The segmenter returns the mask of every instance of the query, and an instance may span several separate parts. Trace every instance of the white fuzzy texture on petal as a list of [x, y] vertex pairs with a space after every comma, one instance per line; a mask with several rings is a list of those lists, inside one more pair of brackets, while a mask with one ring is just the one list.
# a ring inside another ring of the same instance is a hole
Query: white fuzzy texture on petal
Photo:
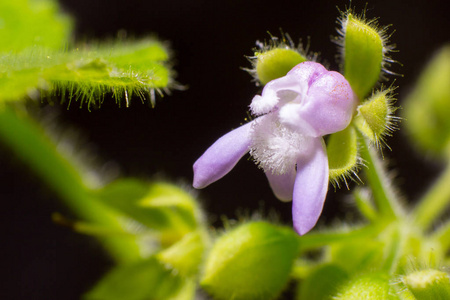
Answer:
[[250, 153], [258, 165], [267, 172], [280, 175], [291, 172], [299, 158], [305, 155], [309, 155], [311, 147], [311, 138], [298, 131], [291, 130], [278, 122], [276, 114], [270, 114], [256, 120], [253, 124], [251, 132], [251, 142]]

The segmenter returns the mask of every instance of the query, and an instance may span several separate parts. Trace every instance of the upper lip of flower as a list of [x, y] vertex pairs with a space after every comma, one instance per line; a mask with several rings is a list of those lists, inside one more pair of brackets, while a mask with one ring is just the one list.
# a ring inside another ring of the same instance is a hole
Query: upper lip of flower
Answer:
[[[203, 188], [227, 174], [248, 151], [266, 173], [270, 185], [276, 196], [282, 200], [293, 200], [293, 217], [294, 227], [299, 234], [304, 234], [314, 227], [321, 213], [328, 187], [328, 160], [326, 150], [322, 136], [345, 129], [351, 120], [358, 101], [345, 78], [339, 73], [327, 70], [320, 64], [313, 62], [305, 62], [296, 66], [285, 76], [274, 80], [266, 84], [261, 95], [253, 98], [250, 109], [258, 118], [228, 133], [215, 142], [194, 164], [194, 187]], [[303, 139], [299, 143], [290, 139]]]

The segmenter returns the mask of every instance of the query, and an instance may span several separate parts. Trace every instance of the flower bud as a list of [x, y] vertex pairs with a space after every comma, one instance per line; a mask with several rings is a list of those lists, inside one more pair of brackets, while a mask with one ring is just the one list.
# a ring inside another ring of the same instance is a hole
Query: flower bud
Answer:
[[346, 284], [342, 285], [337, 294], [333, 299], [338, 300], [358, 300], [365, 299], [378, 300], [399, 299], [395, 295], [395, 293], [392, 289], [387, 275], [380, 273], [374, 273], [355, 277], [347, 282]]
[[370, 98], [357, 108], [358, 113], [353, 122], [362, 133], [378, 146], [385, 142], [384, 137], [389, 136], [396, 128], [396, 122], [400, 119], [394, 115], [396, 109], [393, 105], [394, 99], [392, 93], [392, 89], [386, 89], [374, 93]]
[[302, 56], [299, 52], [293, 49], [289, 48], [275, 48], [267, 51], [255, 53], [256, 59], [256, 71], [257, 77], [261, 84], [264, 85], [270, 81], [284, 76], [295, 66], [302, 62], [306, 61], [306, 58]]
[[354, 15], [350, 11], [343, 15], [341, 21], [342, 28], [338, 30], [341, 36], [338, 42], [342, 47], [342, 57], [344, 60], [344, 73], [352, 88], [361, 100], [369, 93], [378, 80], [383, 66], [384, 52], [386, 52], [384, 36], [383, 32], [377, 29], [376, 21], [367, 21]]
[[292, 230], [260, 221], [244, 224], [226, 233], [217, 240], [208, 256], [201, 282], [202, 287], [217, 299], [232, 299], [236, 300], [245, 299], [272, 299], [280, 293], [287, 283], [298, 249], [298, 238]]
[[403, 277], [402, 280], [403, 283], [414, 296], [418, 300], [424, 300], [428, 299], [439, 300], [450, 299], [450, 279], [448, 274], [444, 272], [432, 269], [417, 271], [409, 274]]

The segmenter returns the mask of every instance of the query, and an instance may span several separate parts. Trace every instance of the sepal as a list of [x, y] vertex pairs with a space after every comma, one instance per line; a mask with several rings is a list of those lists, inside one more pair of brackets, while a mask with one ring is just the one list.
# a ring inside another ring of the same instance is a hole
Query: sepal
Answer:
[[358, 113], [355, 117], [353, 122], [360, 132], [361, 132], [379, 147], [386, 145], [385, 140], [385, 136], [391, 136], [391, 133], [397, 129], [397, 122], [401, 119], [394, 115], [397, 109], [394, 105], [395, 99], [393, 93], [394, 88], [391, 88], [377, 91], [367, 100], [356, 109]]
[[359, 165], [360, 159], [358, 155], [358, 148], [357, 137], [355, 129], [352, 125], [341, 131], [330, 135], [327, 141], [327, 151], [329, 166], [329, 179], [334, 186], [340, 186], [340, 181], [343, 181], [347, 187], [347, 179], [357, 177], [356, 172]]
[[336, 42], [341, 46], [341, 53], [345, 77], [350, 83], [355, 92], [361, 100], [369, 93], [380, 78], [381, 71], [392, 60], [387, 56], [388, 52], [392, 50], [392, 46], [387, 46], [387, 40], [386, 29], [380, 29], [376, 20], [366, 20], [364, 14], [361, 16], [356, 15], [350, 10], [342, 14], [340, 21], [341, 27], [337, 30], [340, 35]]

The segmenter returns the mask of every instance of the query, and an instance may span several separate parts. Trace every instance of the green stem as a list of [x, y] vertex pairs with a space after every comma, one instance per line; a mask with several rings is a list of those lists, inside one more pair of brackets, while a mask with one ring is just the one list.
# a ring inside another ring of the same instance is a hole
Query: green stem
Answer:
[[442, 252], [447, 253], [450, 247], [450, 221], [449, 221], [446, 223], [433, 234], [432, 239], [438, 242], [442, 247]]
[[384, 227], [382, 223], [376, 223], [356, 229], [353, 229], [348, 231], [332, 232], [313, 232], [303, 236], [299, 237], [300, 252], [316, 249], [335, 243], [339, 243], [347, 241], [356, 240], [362, 238], [366, 238], [370, 236], [374, 236], [378, 234]]
[[[75, 164], [57, 150], [57, 146], [46, 134], [39, 124], [27, 116], [25, 112], [13, 109], [4, 105], [0, 110], [0, 141], [6, 146], [20, 159], [47, 185], [64, 201], [66, 205], [80, 217], [94, 223], [119, 230], [124, 231], [124, 218], [92, 197], [92, 193], [83, 181], [82, 177]], [[122, 262], [136, 260], [139, 256], [139, 250], [135, 240], [127, 239], [111, 238], [106, 236], [100, 238], [101, 241], [117, 261]]]
[[413, 212], [415, 222], [425, 230], [432, 225], [433, 221], [437, 218], [443, 213], [450, 202], [450, 164], [448, 164], [444, 172], [440, 176], [439, 178], [431, 188], [422, 198], [418, 203]]
[[369, 141], [360, 134], [359, 133], [361, 144], [360, 153], [366, 167], [365, 169], [366, 178], [371, 188], [374, 200], [381, 216], [390, 219], [397, 218], [402, 214], [400, 205], [396, 196], [388, 180], [388, 176], [379, 157], [372, 147], [369, 147]]

